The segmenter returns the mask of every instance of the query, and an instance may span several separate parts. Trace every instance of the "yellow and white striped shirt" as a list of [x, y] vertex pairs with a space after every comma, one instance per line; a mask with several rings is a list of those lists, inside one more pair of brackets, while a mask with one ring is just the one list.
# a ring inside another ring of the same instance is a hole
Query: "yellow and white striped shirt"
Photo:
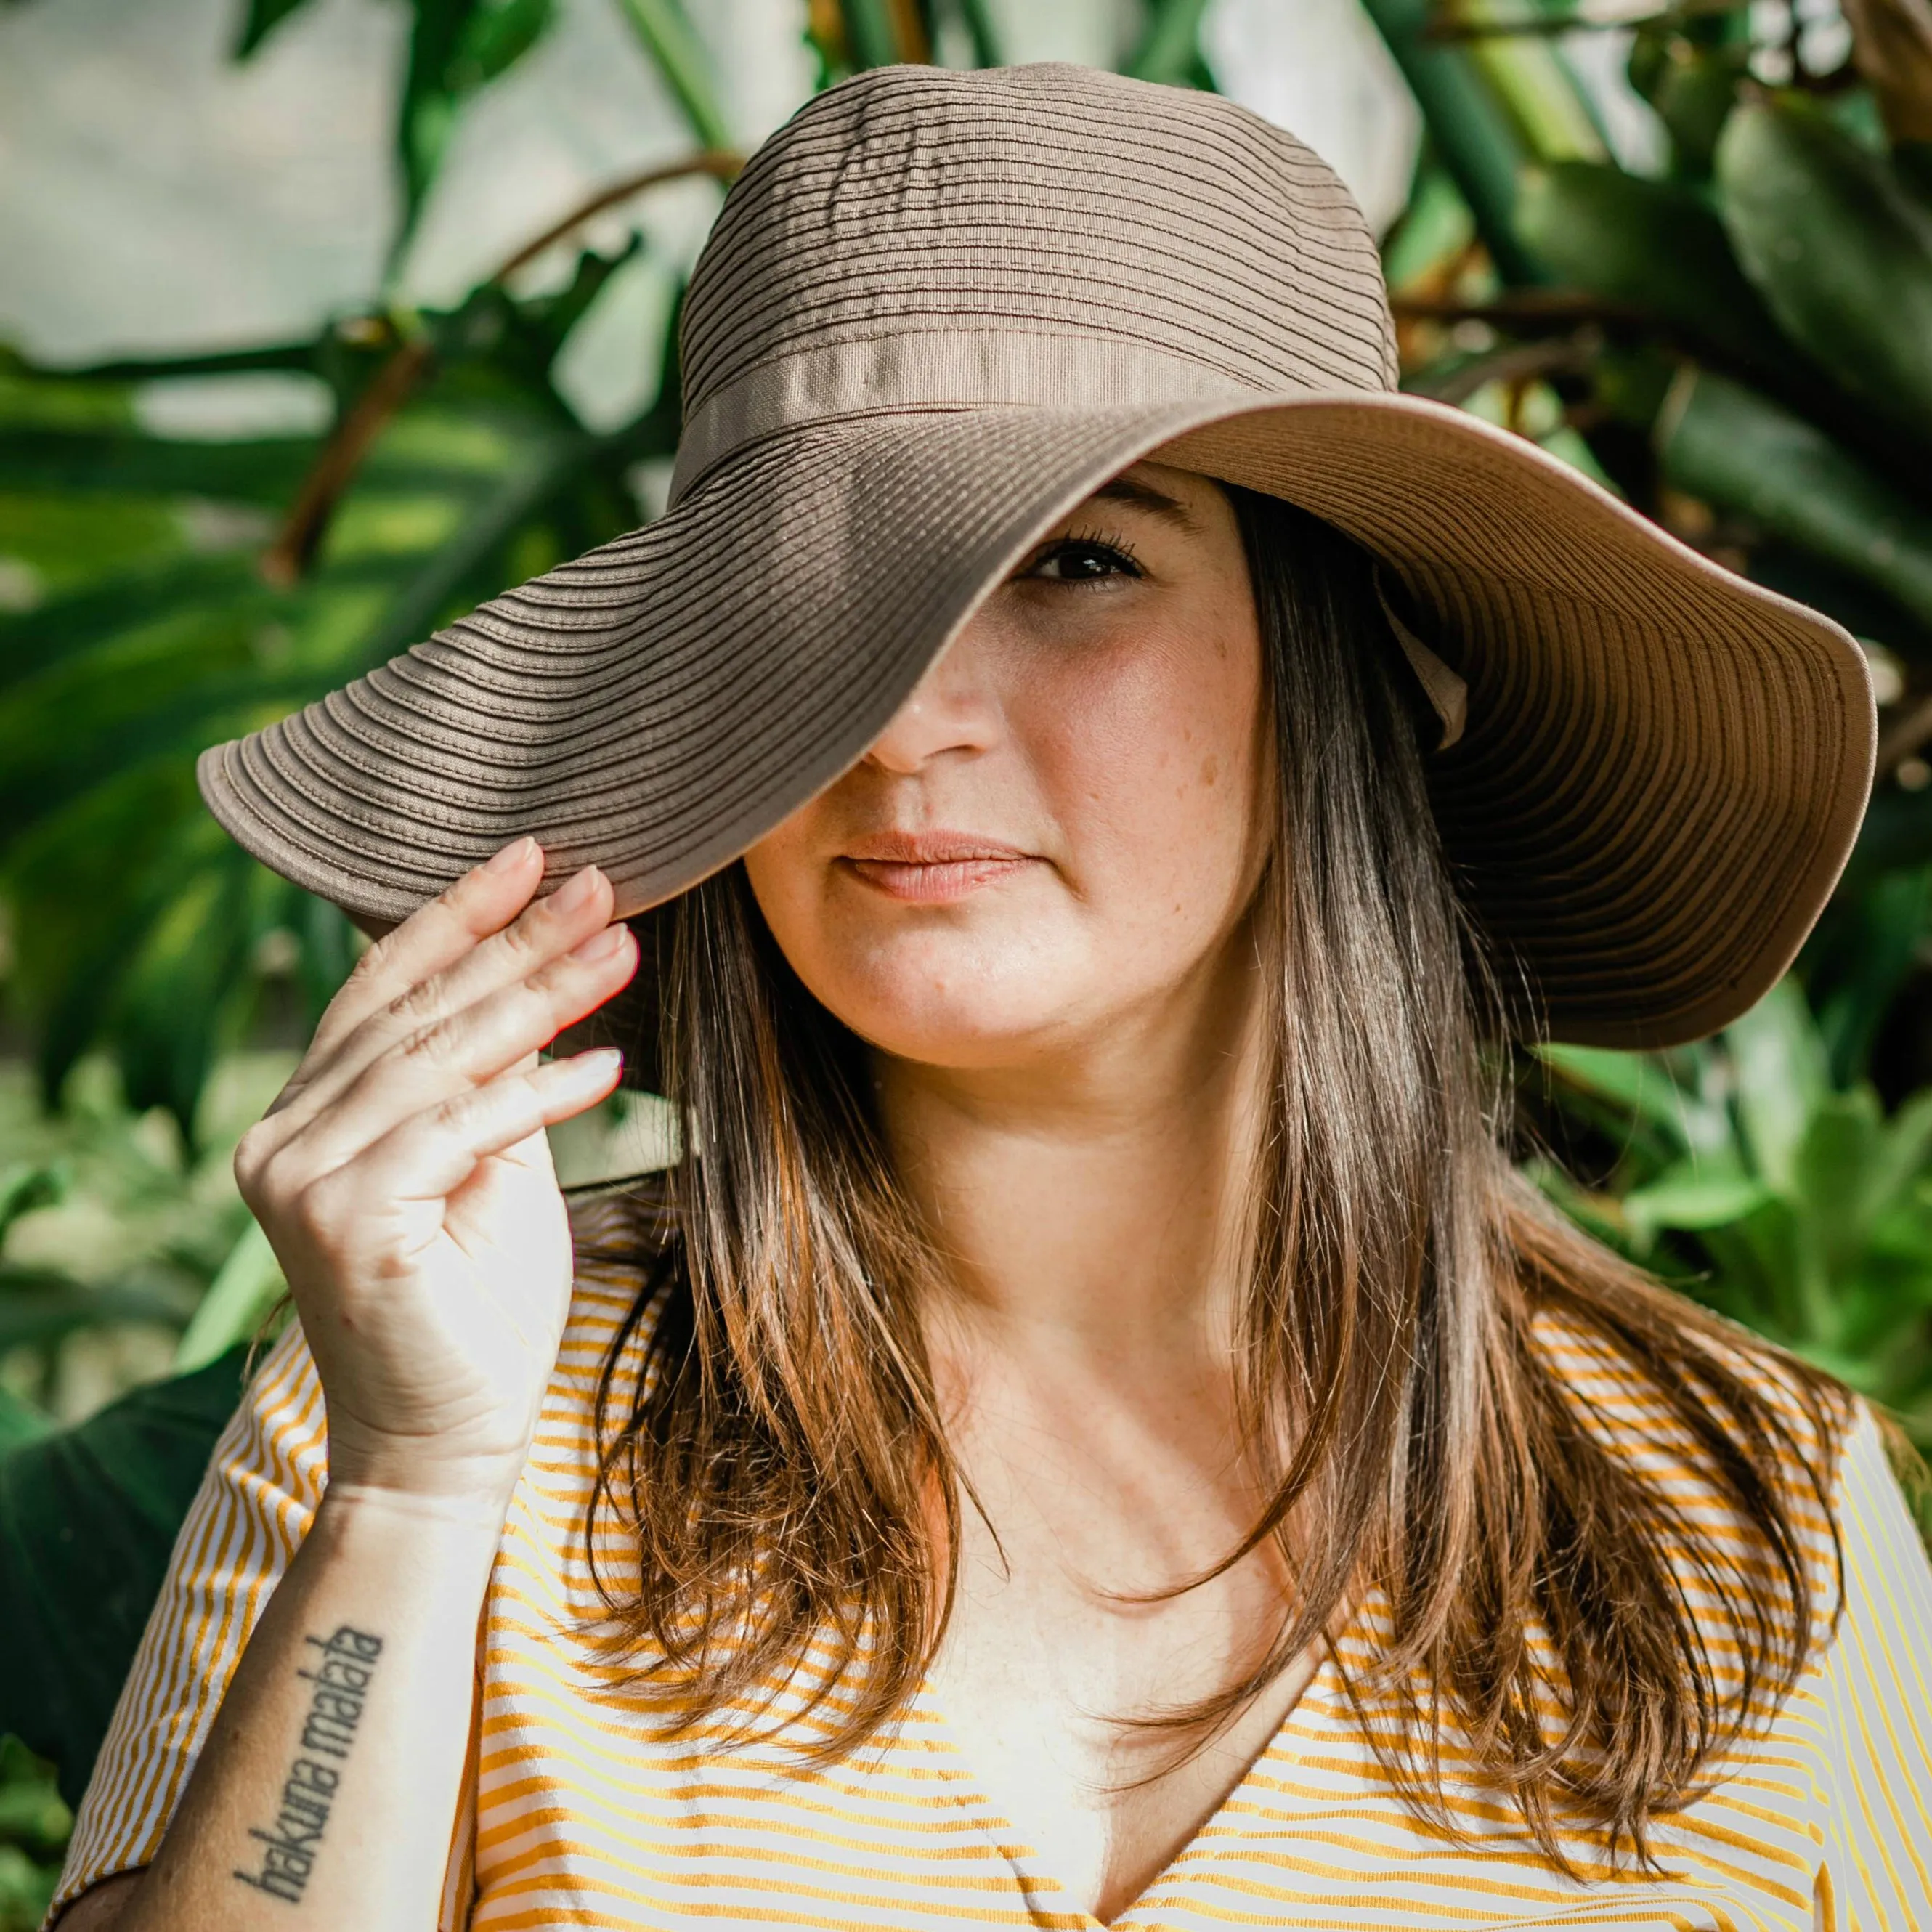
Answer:
[[[597, 1370], [636, 1288], [630, 1274], [586, 1268], [488, 1591], [479, 1638], [476, 1726], [442, 1922], [490, 1932], [563, 1925], [680, 1932], [730, 1925], [826, 1928], [1097, 1928], [1068, 1904], [1026, 1838], [986, 1797], [926, 1693], [865, 1753], [827, 1768], [801, 1768], [795, 1750], [699, 1736], [667, 1743], [623, 1692], [592, 1630], [600, 1608], [585, 1562], [583, 1525], [596, 1466], [590, 1414]], [[1870, 1418], [1860, 1418], [1836, 1484], [1846, 1562], [1844, 1615], [1771, 1729], [1736, 1750], [1709, 1793], [1659, 1827], [1663, 1878], [1614, 1868], [1581, 1836], [1568, 1847], [1581, 1879], [1565, 1878], [1540, 1856], [1510, 1810], [1445, 1760], [1460, 1838], [1434, 1830], [1404, 1807], [1369, 1745], [1341, 1674], [1369, 1662], [1377, 1622], [1372, 1601], [1343, 1634], [1275, 1737], [1211, 1819], [1115, 1925], [1140, 1932], [1203, 1932], [1209, 1928], [1707, 1929], [1714, 1932], [1932, 1932], [1932, 1574]], [[310, 1523], [326, 1479], [323, 1399], [298, 1330], [274, 1348], [212, 1460], [82, 1807], [56, 1910], [91, 1885], [153, 1858], [252, 1627]], [[1657, 1454], [1654, 1412], [1598, 1350], [1557, 1338], [1550, 1343], [1638, 1454]], [[1824, 1563], [1829, 1534], [1821, 1521], [1810, 1527]]]

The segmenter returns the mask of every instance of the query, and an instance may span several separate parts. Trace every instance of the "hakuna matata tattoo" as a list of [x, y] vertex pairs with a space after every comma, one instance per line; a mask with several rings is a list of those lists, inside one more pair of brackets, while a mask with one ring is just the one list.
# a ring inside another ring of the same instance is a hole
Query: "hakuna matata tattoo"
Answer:
[[290, 1904], [301, 1902], [340, 1783], [340, 1769], [355, 1740], [382, 1639], [344, 1625], [327, 1640], [310, 1635], [304, 1641], [320, 1652], [314, 1668], [296, 1673], [314, 1687], [301, 1736], [301, 1753], [293, 1762], [272, 1828], [251, 1828], [249, 1835], [262, 1846], [261, 1869], [257, 1873], [236, 1869], [234, 1877]]

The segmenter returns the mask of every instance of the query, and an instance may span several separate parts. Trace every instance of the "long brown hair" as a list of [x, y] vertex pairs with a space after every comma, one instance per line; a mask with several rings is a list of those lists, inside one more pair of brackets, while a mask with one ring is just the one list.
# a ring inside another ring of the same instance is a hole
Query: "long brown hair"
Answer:
[[[1822, 1505], [1845, 1410], [1836, 1387], [1670, 1295], [1546, 1209], [1505, 1156], [1500, 999], [1435, 834], [1422, 749], [1433, 724], [1397, 654], [1366, 554], [1324, 524], [1276, 500], [1233, 489], [1261, 622], [1280, 771], [1279, 821], [1256, 917], [1268, 962], [1268, 1115], [1251, 1185], [1252, 1248], [1236, 1360], [1240, 1421], [1270, 1499], [1240, 1550], [1274, 1541], [1296, 1582], [1276, 1640], [1258, 1668], [1198, 1708], [1150, 1719], [1204, 1736], [1325, 1634], [1354, 1590], [1376, 1588], [1389, 1619], [1374, 1683], [1352, 1686], [1378, 1750], [1413, 1805], [1444, 1821], [1442, 1732], [1454, 1720], [1478, 1768], [1559, 1863], [1558, 1823], [1583, 1824], [1645, 1859], [1648, 1822], [1692, 1796], [1716, 1753], [1771, 1709], [1802, 1672], [1820, 1622], [1821, 1592], [1803, 1528]], [[600, 1587], [641, 1678], [663, 1685], [668, 1725], [759, 1728], [779, 1695], [809, 1756], [836, 1759], [875, 1733], [912, 1695], [946, 1624], [962, 1502], [918, 1319], [932, 1254], [895, 1181], [874, 1111], [867, 1050], [800, 984], [735, 867], [687, 895], [674, 910], [661, 986], [664, 1081], [686, 1124], [648, 1281], [599, 1386], [599, 1498], [625, 1534], [592, 1538]], [[1585, 1394], [1559, 1375], [1537, 1325], [1556, 1321], [1653, 1391], [1694, 1471], [1697, 1498], [1613, 1444]]]

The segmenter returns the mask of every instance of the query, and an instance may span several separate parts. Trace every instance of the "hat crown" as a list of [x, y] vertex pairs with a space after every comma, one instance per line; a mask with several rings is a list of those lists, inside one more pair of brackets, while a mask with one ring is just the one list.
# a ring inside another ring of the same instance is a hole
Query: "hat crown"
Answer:
[[[1165, 366], [1195, 393], [1204, 382], [1265, 392], [1388, 390], [1396, 386], [1396, 349], [1375, 240], [1334, 171], [1301, 141], [1222, 98], [1066, 64], [972, 70], [901, 66], [869, 70], [815, 98], [763, 146], [733, 189], [698, 262], [684, 311], [680, 350], [686, 417], [788, 358], [887, 338], [1000, 335], [1061, 339], [1041, 367], [1065, 370], [1070, 338], [1133, 356], [1136, 381], [1159, 388]], [[1054, 401], [1052, 392], [1000, 400]]]

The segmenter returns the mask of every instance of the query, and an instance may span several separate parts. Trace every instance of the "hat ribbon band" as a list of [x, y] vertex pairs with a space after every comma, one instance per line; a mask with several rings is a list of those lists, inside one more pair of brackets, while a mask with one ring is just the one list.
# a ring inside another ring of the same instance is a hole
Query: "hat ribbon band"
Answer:
[[[668, 500], [674, 507], [710, 470], [747, 446], [788, 429], [874, 415], [1004, 404], [1065, 409], [1124, 407], [1224, 400], [1238, 404], [1314, 392], [1298, 384], [1262, 390], [1202, 364], [1123, 338], [1022, 331], [1007, 326], [996, 328], [897, 331], [889, 335], [819, 345], [762, 362], [709, 397], [683, 424]], [[1444, 728], [1438, 750], [1455, 742], [1464, 729], [1467, 692], [1463, 680], [1400, 618], [1378, 575], [1378, 592], [1395, 636]]]
[[1024, 332], [1009, 326], [994, 328], [898, 331], [879, 338], [818, 345], [760, 362], [706, 399], [683, 425], [669, 495], [673, 506], [718, 463], [764, 437], [794, 428], [872, 414], [1004, 404], [1076, 410], [1286, 395], [1305, 392], [1300, 384], [1263, 391], [1213, 368], [1138, 342], [1113, 337]]

